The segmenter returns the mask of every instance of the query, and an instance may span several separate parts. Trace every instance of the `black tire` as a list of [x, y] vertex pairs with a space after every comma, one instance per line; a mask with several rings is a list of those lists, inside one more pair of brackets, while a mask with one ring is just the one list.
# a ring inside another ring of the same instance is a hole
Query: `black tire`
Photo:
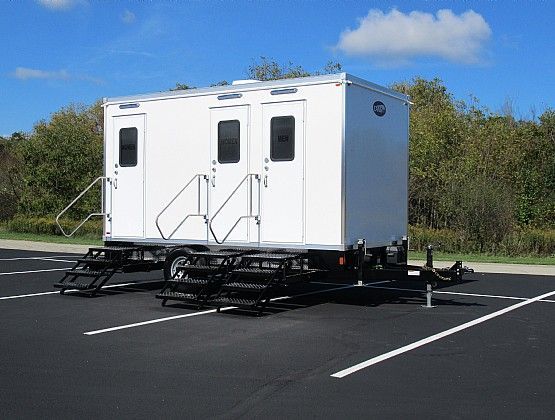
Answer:
[[171, 252], [166, 258], [164, 264], [164, 279], [167, 280], [172, 278], [173, 272], [171, 272], [175, 270], [175, 265], [179, 263], [180, 261], [184, 261], [190, 252], [192, 250], [185, 248], [180, 248]]

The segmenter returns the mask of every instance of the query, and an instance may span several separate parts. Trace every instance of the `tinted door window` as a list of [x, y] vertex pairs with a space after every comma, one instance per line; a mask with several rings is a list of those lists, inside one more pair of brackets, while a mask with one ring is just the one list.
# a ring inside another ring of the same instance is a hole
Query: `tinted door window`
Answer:
[[119, 129], [119, 163], [121, 167], [132, 167], [137, 165], [137, 150], [138, 132], [137, 128], [133, 127]]
[[219, 163], [236, 163], [240, 161], [240, 122], [237, 120], [228, 120], [218, 122], [218, 159]]
[[270, 157], [272, 161], [290, 161], [294, 159], [295, 155], [295, 118], [292, 116], [284, 116], [282, 117], [275, 117], [271, 119], [271, 132]]

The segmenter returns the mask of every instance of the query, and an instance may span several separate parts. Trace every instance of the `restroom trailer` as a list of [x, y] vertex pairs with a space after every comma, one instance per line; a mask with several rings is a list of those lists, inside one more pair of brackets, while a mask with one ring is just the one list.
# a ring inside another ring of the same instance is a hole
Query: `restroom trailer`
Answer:
[[[70, 288], [96, 291], [117, 271], [149, 270], [163, 266], [168, 281], [159, 296], [165, 302], [172, 299], [205, 303], [232, 304], [248, 301], [250, 306], [259, 307], [268, 296], [267, 287], [320, 269], [358, 267], [360, 280], [363, 264], [407, 264], [409, 98], [405, 95], [345, 73], [274, 81], [242, 80], [229, 85], [104, 99], [104, 175], [96, 180], [102, 184], [102, 209], [96, 214], [103, 217], [105, 246], [94, 248], [56, 285], [64, 291]], [[246, 293], [264, 290], [256, 299], [237, 299], [240, 287], [248, 288]], [[81, 284], [75, 280], [84, 276], [93, 277], [94, 281]]]
[[105, 196], [104, 241], [121, 243], [172, 245], [196, 245], [273, 249], [324, 250], [343, 251], [352, 249], [359, 239], [364, 239], [368, 248], [384, 247], [401, 241], [407, 234], [408, 186], [408, 130], [409, 104], [407, 96], [344, 73], [331, 75], [265, 82], [239, 81], [232, 85], [104, 99], [105, 133], [104, 173], [108, 180]]

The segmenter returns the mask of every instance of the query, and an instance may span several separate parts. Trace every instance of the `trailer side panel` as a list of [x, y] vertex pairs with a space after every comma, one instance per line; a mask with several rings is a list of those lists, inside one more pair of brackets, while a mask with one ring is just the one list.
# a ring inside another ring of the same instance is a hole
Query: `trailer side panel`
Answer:
[[346, 86], [345, 131], [345, 244], [353, 244], [359, 239], [365, 239], [369, 247], [384, 246], [407, 235], [408, 195], [408, 124], [409, 106], [407, 101], [353, 83]]

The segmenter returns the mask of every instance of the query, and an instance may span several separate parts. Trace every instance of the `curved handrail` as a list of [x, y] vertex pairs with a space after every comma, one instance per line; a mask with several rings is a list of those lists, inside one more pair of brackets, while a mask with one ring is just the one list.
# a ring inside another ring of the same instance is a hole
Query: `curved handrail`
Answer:
[[[105, 216], [107, 213], [103, 211], [99, 213], [92, 213], [87, 216], [79, 225], [68, 234], [64, 230], [59, 221], [62, 215], [74, 205], [82, 196], [100, 180], [105, 180], [109, 182], [110, 178], [105, 176], [98, 177], [87, 187], [67, 206], [58, 214], [55, 220], [57, 225], [64, 236], [70, 237], [88, 221], [91, 217], [96, 216]], [[102, 206], [104, 206], [104, 183], [102, 189]]]
[[259, 174], [249, 173], [244, 177], [220, 207], [214, 214], [211, 218], [208, 226], [211, 233], [215, 241], [219, 244], [223, 244], [232, 232], [242, 219], [247, 218], [255, 218], [258, 222], [259, 218], [259, 215], [252, 215], [252, 185], [251, 183], [250, 200], [250, 204], [249, 208], [251, 214], [242, 216], [238, 218], [238, 219], [220, 242], [214, 232], [212, 228], [212, 224], [215, 218], [226, 205], [247, 179], [251, 179], [253, 176], [260, 183], [260, 178]]
[[[156, 217], [155, 224], [161, 236], [165, 240], [169, 240], [175, 233], [185, 222], [189, 217], [198, 217], [202, 216], [206, 218], [206, 214], [200, 214], [200, 180], [201, 176], [207, 183], [208, 181], [208, 175], [202, 174], [196, 174], [185, 185], [173, 198], [160, 212]], [[178, 225], [171, 233], [168, 237], [164, 236], [164, 235], [159, 225], [159, 219], [161, 216], [177, 199], [191, 184], [195, 179], [199, 180], [198, 202], [197, 213], [188, 214]]]

